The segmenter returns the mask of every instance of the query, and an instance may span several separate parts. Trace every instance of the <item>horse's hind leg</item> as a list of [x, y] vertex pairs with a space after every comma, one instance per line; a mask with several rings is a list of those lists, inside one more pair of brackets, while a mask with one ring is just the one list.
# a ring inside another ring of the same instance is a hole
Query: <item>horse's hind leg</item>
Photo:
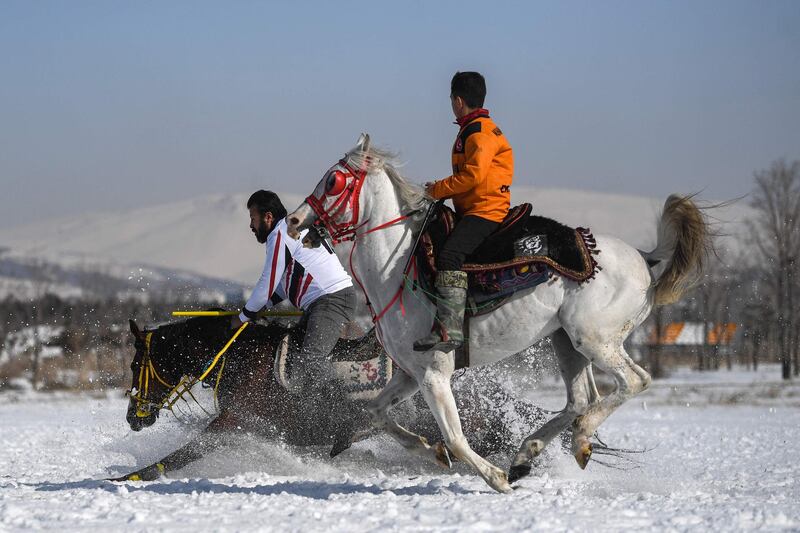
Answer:
[[431, 447], [425, 438], [407, 430], [395, 422], [389, 415], [390, 408], [407, 399], [419, 390], [419, 386], [413, 378], [397, 367], [395, 367], [393, 375], [388, 384], [374, 400], [368, 404], [367, 409], [370, 413], [375, 427], [386, 431], [403, 446], [413, 454], [432, 460], [447, 468], [451, 466], [447, 451], [441, 443]]
[[627, 400], [647, 389], [652, 381], [650, 375], [633, 361], [626, 352], [621, 341], [616, 347], [612, 344], [594, 344], [584, 345], [580, 347], [581, 352], [591, 359], [593, 363], [612, 376], [616, 384], [616, 390], [598, 402], [590, 405], [586, 412], [576, 418], [573, 427], [572, 451], [581, 468], [585, 468], [591, 456], [592, 448], [589, 439], [606, 418]]
[[592, 402], [596, 401], [597, 395], [591, 375], [591, 366], [589, 361], [579, 352], [575, 349], [569, 337], [562, 328], [550, 336], [557, 358], [560, 372], [566, 386], [567, 402], [564, 409], [535, 432], [523, 441], [513, 461], [509, 471], [509, 482], [512, 483], [529, 474], [531, 470], [530, 461], [541, 453], [546, 446], [550, 442], [573, 422], [577, 416], [582, 415]]
[[[453, 356], [444, 356], [449, 358], [449, 362], [438, 365], [433, 365], [425, 369], [421, 382], [421, 390], [438, 424], [447, 446], [458, 459], [473, 467], [490, 486], [499, 492], [506, 493], [512, 491], [505, 472], [481, 457], [472, 450], [463, 434], [455, 401], [450, 384], [450, 380], [453, 370]], [[441, 357], [445, 354], [437, 351], [435, 357]]]

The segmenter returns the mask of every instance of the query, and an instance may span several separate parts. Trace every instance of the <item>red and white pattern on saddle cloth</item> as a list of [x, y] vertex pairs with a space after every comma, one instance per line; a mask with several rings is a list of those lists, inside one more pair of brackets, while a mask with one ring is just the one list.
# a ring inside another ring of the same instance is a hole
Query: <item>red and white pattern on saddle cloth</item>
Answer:
[[[370, 400], [375, 398], [388, 383], [392, 376], [393, 370], [392, 362], [385, 352], [381, 351], [376, 357], [363, 361], [333, 361], [334, 372], [338, 379], [342, 381], [346, 393], [353, 400]], [[274, 373], [276, 381], [286, 389], [290, 389], [289, 374], [289, 369], [291, 365], [286, 363], [289, 357], [289, 336], [287, 335], [281, 340], [276, 350], [274, 364]]]
[[333, 362], [337, 377], [344, 382], [345, 390], [351, 399], [367, 400], [375, 398], [380, 391], [387, 385], [392, 373], [392, 363], [384, 351], [378, 356], [367, 361], [355, 362]]

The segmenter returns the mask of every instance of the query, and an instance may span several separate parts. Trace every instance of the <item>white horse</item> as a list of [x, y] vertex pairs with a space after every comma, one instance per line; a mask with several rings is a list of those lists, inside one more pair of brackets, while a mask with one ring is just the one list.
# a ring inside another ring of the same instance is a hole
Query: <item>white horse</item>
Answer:
[[[460, 460], [475, 468], [488, 484], [499, 492], [510, 492], [510, 483], [530, 472], [530, 461], [560, 432], [573, 423], [572, 451], [581, 467], [585, 467], [592, 452], [589, 438], [603, 421], [625, 401], [649, 387], [651, 377], [628, 356], [622, 344], [634, 328], [643, 322], [654, 306], [678, 300], [702, 265], [710, 240], [706, 219], [688, 197], [669, 196], [658, 224], [658, 241], [655, 251], [644, 253], [611, 236], [597, 236], [599, 270], [595, 279], [581, 284], [560, 277], [516, 294], [495, 312], [471, 318], [468, 338], [472, 366], [493, 363], [527, 348], [550, 335], [567, 390], [567, 404], [564, 410], [523, 441], [508, 474], [473, 452], [463, 434], [450, 384], [454, 366], [454, 352], [414, 352], [412, 342], [431, 331], [436, 306], [407, 285], [405, 268], [430, 200], [422, 189], [405, 181], [395, 169], [389, 153], [369, 147], [369, 137], [363, 134], [354, 148], [326, 173], [307, 200], [286, 218], [291, 236], [315, 224], [325, 226], [336, 241], [354, 241], [346, 265], [358, 286], [364, 291], [385, 349], [404, 372], [396, 372], [388, 385], [369, 407], [375, 425], [386, 430], [411, 452], [441, 463], [450, 463], [441, 443], [434, 446], [395, 423], [388, 415], [389, 408], [421, 390], [437, 421], [448, 449]], [[616, 391], [603, 398], [598, 395], [591, 374], [592, 363], [611, 375], [616, 383]]]

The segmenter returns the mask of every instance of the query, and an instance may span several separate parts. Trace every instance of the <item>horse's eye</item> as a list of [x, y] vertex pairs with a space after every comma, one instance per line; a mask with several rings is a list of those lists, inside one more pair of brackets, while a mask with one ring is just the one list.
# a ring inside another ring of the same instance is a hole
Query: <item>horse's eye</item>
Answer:
[[345, 187], [347, 181], [345, 175], [341, 172], [337, 170], [330, 173], [329, 174], [326, 180], [325, 189], [327, 194], [331, 196], [336, 196], [342, 193]]

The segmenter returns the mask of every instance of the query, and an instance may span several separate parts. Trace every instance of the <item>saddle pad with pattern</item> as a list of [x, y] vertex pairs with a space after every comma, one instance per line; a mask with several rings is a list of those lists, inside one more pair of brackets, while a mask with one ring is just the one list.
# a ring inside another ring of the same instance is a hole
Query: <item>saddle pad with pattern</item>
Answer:
[[[370, 400], [375, 398], [391, 379], [393, 367], [390, 359], [381, 347], [373, 330], [361, 339], [352, 340], [339, 339], [331, 354], [335, 374], [344, 385], [345, 391], [351, 400]], [[282, 337], [277, 346], [274, 361], [274, 374], [277, 382], [288, 389], [292, 366], [292, 357], [302, 343], [305, 332], [303, 324], [291, 329]]]
[[[531, 204], [525, 203], [511, 209], [500, 227], [466, 260], [463, 269], [470, 274], [535, 264], [545, 265], [557, 273], [575, 281], [582, 282], [593, 278], [598, 270], [598, 266], [593, 256], [600, 252], [596, 248], [596, 242], [590, 230], [585, 228], [574, 229], [547, 218], [529, 214], [532, 210]], [[455, 214], [449, 207], [442, 205], [432, 217], [416, 251], [418, 260], [435, 276], [436, 272], [435, 259], [438, 249], [443, 245], [456, 223]]]

